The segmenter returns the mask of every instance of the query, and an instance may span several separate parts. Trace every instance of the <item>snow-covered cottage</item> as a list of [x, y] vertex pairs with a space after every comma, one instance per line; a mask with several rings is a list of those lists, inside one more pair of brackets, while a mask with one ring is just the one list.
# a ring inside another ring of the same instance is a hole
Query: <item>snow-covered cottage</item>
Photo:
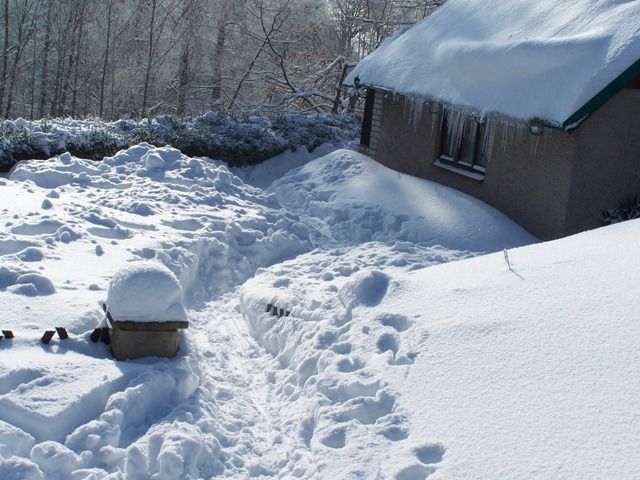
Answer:
[[450, 0], [435, 13], [413, 27], [390, 38], [357, 65], [345, 83], [368, 88], [361, 139], [362, 151], [391, 168], [435, 181], [468, 193], [494, 206], [534, 234], [544, 239], [556, 238], [598, 226], [601, 212], [640, 191], [640, 0]]

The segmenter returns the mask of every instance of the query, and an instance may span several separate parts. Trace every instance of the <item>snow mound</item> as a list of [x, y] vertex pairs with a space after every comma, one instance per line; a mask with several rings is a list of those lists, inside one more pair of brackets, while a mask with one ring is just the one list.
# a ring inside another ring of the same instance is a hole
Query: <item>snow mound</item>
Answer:
[[33, 297], [37, 296], [54, 294], [56, 291], [52, 281], [48, 278], [40, 274], [23, 270], [19, 268], [8, 268], [4, 266], [0, 266], [0, 290], [5, 289], [10, 292], [21, 295]]
[[[520, 119], [541, 118], [560, 125], [638, 60], [640, 48], [640, 2], [624, 0], [577, 0], [572, 2], [553, 0], [507, 2], [478, 0], [449, 0], [432, 15], [402, 34], [396, 35], [359, 63], [345, 81], [352, 86], [357, 80], [364, 85], [384, 88], [422, 101], [434, 99], [454, 106], [473, 109], [483, 113], [498, 113]], [[464, 28], [460, 28], [460, 19], [464, 19]]]
[[18, 258], [24, 262], [37, 262], [42, 260], [44, 256], [42, 250], [36, 247], [28, 247], [17, 254]]
[[531, 243], [536, 239], [495, 209], [465, 194], [439, 184], [396, 172], [359, 153], [348, 150], [338, 150], [311, 162], [276, 181], [268, 190], [277, 196], [280, 203], [307, 216], [320, 219], [327, 225], [334, 240], [344, 243], [375, 241], [407, 241], [433, 245], [441, 245], [449, 249], [488, 252]]
[[39, 274], [35, 273], [25, 273], [17, 277], [14, 284], [7, 289], [19, 294], [28, 296], [51, 295], [55, 293], [56, 291], [54, 286], [50, 279]]
[[0, 478], [7, 480], [43, 480], [44, 476], [38, 466], [29, 460], [24, 458], [14, 456], [7, 459], [0, 459]]
[[348, 310], [359, 305], [373, 306], [381, 302], [386, 293], [389, 282], [389, 277], [381, 271], [374, 270], [370, 271], [359, 272], [354, 279], [342, 286], [338, 293], [339, 298]]
[[183, 305], [183, 292], [180, 283], [175, 275], [166, 267], [159, 262], [145, 261], [137, 261], [125, 266], [114, 275], [109, 286], [107, 304], [110, 312], [114, 320], [147, 321], [180, 321], [187, 320], [187, 315]]
[[58, 475], [70, 475], [72, 471], [77, 470], [82, 462], [75, 453], [59, 443], [52, 441], [45, 441], [35, 446], [31, 452], [31, 460], [39, 466], [42, 472], [50, 476], [55, 474]]
[[24, 456], [28, 457], [28, 455], [35, 443], [35, 439], [31, 435], [16, 427], [3, 421], [0, 421], [0, 458], [8, 458], [13, 455]]
[[142, 161], [147, 169], [152, 170], [156, 169], [158, 170], [175, 168], [175, 166], [180, 160], [182, 156], [179, 150], [169, 147], [163, 147], [149, 151], [142, 156]]

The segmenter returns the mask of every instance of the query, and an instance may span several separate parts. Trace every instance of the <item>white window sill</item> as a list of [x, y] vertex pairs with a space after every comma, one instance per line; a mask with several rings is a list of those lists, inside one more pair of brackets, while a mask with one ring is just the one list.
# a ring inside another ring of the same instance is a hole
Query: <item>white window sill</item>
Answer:
[[449, 171], [459, 174], [477, 181], [483, 181], [485, 177], [485, 174], [468, 170], [462, 168], [458, 168], [452, 165], [442, 162], [438, 159], [432, 164], [435, 166], [443, 169]]

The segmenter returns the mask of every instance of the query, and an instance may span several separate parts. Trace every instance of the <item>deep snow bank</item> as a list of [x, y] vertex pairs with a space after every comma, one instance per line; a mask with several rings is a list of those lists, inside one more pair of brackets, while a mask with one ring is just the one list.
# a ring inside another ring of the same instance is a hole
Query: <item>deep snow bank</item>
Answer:
[[[273, 355], [270, 378], [287, 411], [316, 457], [322, 477], [421, 479], [433, 474], [439, 478], [633, 478], [640, 469], [636, 446], [640, 441], [639, 354], [640, 324], [637, 320], [640, 253], [636, 247], [640, 221], [631, 221], [552, 242], [509, 250], [512, 272], [501, 253], [410, 271], [395, 253], [377, 245], [369, 251], [352, 248], [349, 253], [315, 252], [261, 272], [241, 288], [241, 309], [255, 337]], [[434, 252], [414, 250], [404, 261], [428, 265]], [[290, 312], [289, 316], [275, 315], [264, 306], [274, 305]], [[397, 263], [384, 261], [395, 256]]]
[[274, 182], [268, 191], [274, 194], [282, 205], [324, 223], [329, 230], [321, 232], [341, 244], [396, 240], [442, 246], [449, 249], [488, 252], [531, 243], [537, 240], [495, 209], [467, 195], [450, 188], [392, 170], [359, 153], [349, 150], [338, 150], [312, 162]]

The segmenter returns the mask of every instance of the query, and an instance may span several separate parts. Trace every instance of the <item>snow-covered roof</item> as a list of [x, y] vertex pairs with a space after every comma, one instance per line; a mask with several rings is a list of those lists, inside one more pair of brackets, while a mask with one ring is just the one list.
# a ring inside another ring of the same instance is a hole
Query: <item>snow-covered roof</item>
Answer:
[[640, 73], [640, 0], [450, 0], [436, 12], [405, 32], [401, 32], [389, 38], [376, 50], [360, 62], [347, 79], [347, 85], [361, 84], [385, 89], [417, 99], [429, 99], [486, 113], [496, 113], [519, 119], [541, 118], [554, 125], [567, 128], [587, 116], [618, 90]]

